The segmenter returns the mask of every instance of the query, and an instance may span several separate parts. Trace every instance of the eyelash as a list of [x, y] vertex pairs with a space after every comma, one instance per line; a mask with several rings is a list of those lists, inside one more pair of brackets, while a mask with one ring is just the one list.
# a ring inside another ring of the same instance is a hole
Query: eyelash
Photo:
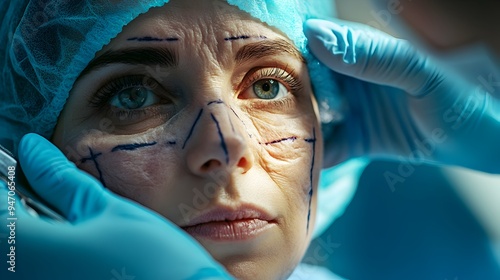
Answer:
[[[283, 68], [274, 67], [272, 68], [257, 69], [251, 73], [252, 77], [245, 82], [241, 88], [240, 92], [243, 92], [253, 85], [256, 82], [263, 79], [275, 79], [284, 84], [288, 91], [292, 94], [302, 91], [303, 86], [293, 70], [288, 70], [286, 66], [283, 70]], [[292, 104], [292, 98], [285, 98], [281, 99], [271, 100], [266, 100], [252, 99], [252, 107], [256, 109], [262, 109], [271, 108], [279, 110], [289, 108]]]
[[244, 85], [242, 88], [245, 89], [249, 87], [259, 80], [264, 79], [276, 79], [284, 83], [288, 90], [293, 93], [302, 90], [302, 84], [299, 79], [296, 78], [294, 71], [289, 71], [286, 66], [285, 69], [279, 68], [271, 68], [259, 69], [252, 73], [253, 75]]

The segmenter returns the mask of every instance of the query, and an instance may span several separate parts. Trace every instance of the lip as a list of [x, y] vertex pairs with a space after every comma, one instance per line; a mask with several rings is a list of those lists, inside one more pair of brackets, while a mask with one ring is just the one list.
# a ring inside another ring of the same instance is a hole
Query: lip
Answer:
[[277, 223], [270, 214], [265, 211], [254, 206], [245, 205], [236, 208], [224, 207], [217, 207], [190, 220], [189, 223], [181, 228], [194, 237], [197, 237], [214, 241], [242, 241], [252, 239]]

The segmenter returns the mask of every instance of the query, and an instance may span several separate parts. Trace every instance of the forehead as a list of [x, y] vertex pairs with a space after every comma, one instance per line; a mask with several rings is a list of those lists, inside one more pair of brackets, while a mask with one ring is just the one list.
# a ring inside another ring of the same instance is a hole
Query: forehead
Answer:
[[161, 7], [151, 9], [146, 13], [141, 15], [126, 26], [121, 33], [107, 46], [102, 50], [121, 47], [125, 44], [132, 46], [136, 44], [127, 39], [136, 37], [175, 38], [187, 39], [192, 43], [199, 41], [205, 44], [217, 44], [226, 38], [241, 36], [249, 36], [253, 38], [258, 38], [283, 39], [293, 44], [281, 31], [264, 23], [245, 12], [223, 0], [174, 0]]

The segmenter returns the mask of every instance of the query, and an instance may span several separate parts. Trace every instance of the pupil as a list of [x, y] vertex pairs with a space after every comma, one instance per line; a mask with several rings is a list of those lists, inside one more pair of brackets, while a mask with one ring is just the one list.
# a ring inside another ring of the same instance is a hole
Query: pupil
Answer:
[[261, 80], [257, 82], [253, 85], [253, 89], [256, 96], [262, 99], [274, 99], [279, 93], [280, 89], [280, 85], [278, 81], [271, 79], [267, 79], [265, 80]]
[[148, 93], [144, 91], [143, 88], [131, 88], [131, 89], [123, 91], [120, 96], [120, 101], [125, 108], [130, 109], [135, 109], [141, 107], [144, 103], [146, 99]]
[[271, 87], [269, 83], [268, 81], [267, 83], [266, 83], [262, 85], [262, 88], [264, 91], [268, 91], [272, 88]]

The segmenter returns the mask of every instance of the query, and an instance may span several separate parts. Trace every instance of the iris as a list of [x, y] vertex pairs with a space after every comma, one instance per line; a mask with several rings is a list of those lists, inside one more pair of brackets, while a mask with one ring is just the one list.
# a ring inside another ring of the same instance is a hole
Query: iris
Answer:
[[262, 99], [272, 99], [276, 98], [276, 97], [280, 91], [280, 84], [278, 81], [271, 79], [266, 79], [255, 82], [253, 86], [254, 94], [255, 92], [256, 96]]

